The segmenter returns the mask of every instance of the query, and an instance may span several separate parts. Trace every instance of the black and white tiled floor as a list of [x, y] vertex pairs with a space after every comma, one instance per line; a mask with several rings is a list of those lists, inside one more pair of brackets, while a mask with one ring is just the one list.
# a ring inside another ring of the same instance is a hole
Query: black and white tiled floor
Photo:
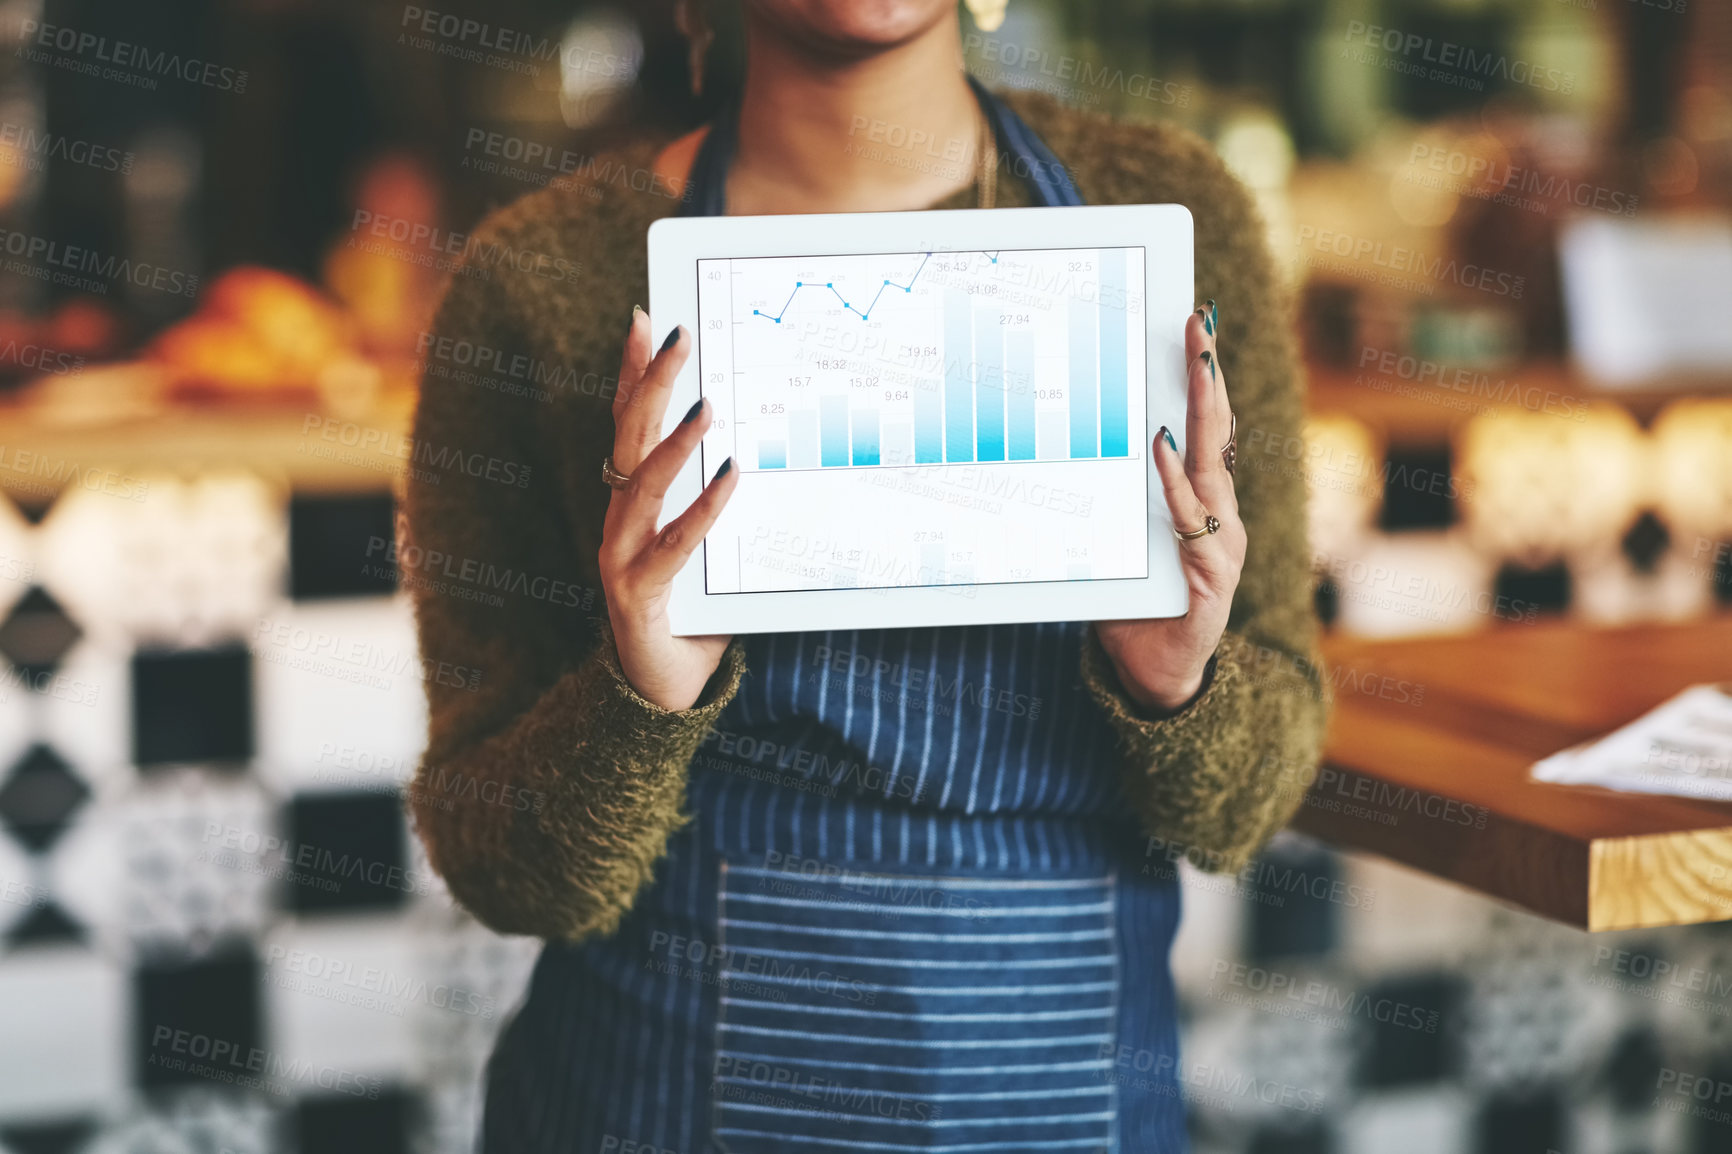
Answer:
[[259, 478], [227, 472], [193, 479], [150, 478], [141, 501], [74, 491], [29, 515], [0, 500], [0, 1013], [0, 1150], [8, 1154], [468, 1150], [477, 1121], [479, 1068], [526, 978], [534, 944], [491, 936], [455, 910], [404, 824], [397, 796], [423, 743], [424, 703], [413, 674], [355, 673], [306, 651], [308, 635], [337, 635], [377, 652], [415, 653], [408, 605], [360, 564], [367, 539], [393, 523], [388, 493], [289, 498]]
[[[291, 495], [245, 473], [151, 478], [141, 501], [78, 490], [28, 515], [0, 502], [0, 1154], [455, 1153], [473, 1149], [481, 1064], [521, 994], [534, 944], [494, 937], [455, 910], [403, 822], [398, 797], [423, 741], [423, 692], [412, 674], [379, 672], [416, 646], [407, 603], [363, 563], [367, 539], [392, 532], [388, 494]], [[1184, 1081], [1198, 1154], [1703, 1154], [1732, 1150], [1732, 1117], [1697, 1110], [1723, 1085], [1732, 1111], [1732, 935], [1727, 926], [1589, 937], [1503, 908], [1384, 863], [1340, 855], [1285, 834], [1250, 883], [1185, 874], [1187, 913], [1174, 959], [1185, 1015]], [[1365, 526], [1336, 546], [1494, 580], [1494, 569], [1443, 528]], [[322, 634], [386, 657], [383, 666], [353, 668], [308, 644]], [[1352, 599], [1341, 620], [1373, 632], [1412, 621]], [[1326, 881], [1321, 901], [1268, 881], [1294, 872]]]

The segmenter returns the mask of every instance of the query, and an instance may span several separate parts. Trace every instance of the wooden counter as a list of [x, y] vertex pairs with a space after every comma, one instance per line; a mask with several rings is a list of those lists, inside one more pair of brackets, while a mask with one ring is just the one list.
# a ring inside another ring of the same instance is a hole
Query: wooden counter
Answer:
[[1732, 805], [1532, 781], [1528, 769], [1539, 758], [1623, 725], [1690, 684], [1732, 679], [1732, 614], [1697, 622], [1604, 630], [1559, 621], [1507, 627], [1472, 635], [1382, 642], [1336, 636], [1324, 646], [1336, 697], [1324, 765], [1294, 826], [1346, 849], [1369, 851], [1590, 931], [1732, 919]]

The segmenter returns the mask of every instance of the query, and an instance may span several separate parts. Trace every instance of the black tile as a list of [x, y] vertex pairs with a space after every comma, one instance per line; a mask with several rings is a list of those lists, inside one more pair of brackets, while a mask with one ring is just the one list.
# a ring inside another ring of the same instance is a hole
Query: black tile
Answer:
[[1651, 573], [1655, 571], [1659, 561], [1671, 544], [1671, 536], [1662, 521], [1651, 511], [1644, 511], [1628, 529], [1621, 540], [1621, 550], [1639, 573]]
[[0, 626], [0, 653], [14, 666], [33, 680], [53, 671], [82, 635], [82, 631], [55, 600], [41, 587], [33, 587], [13, 606]]
[[[1725, 1154], [1732, 1149], [1732, 1110], [1727, 1109], [1732, 1093], [1726, 1087], [1732, 1087], [1732, 1059], [1722, 1055], [1702, 1074], [1702, 1081], [1689, 1086], [1689, 1097], [1694, 1108], [1691, 1146], [1687, 1147], [1689, 1154]], [[1709, 1100], [1703, 1101], [1704, 1095], [1710, 1095]]]
[[1717, 542], [1712, 553], [1712, 567], [1711, 576], [1714, 593], [1717, 601], [1725, 605], [1732, 605], [1732, 541]]
[[1494, 592], [1499, 599], [1500, 615], [1506, 614], [1511, 620], [1529, 617], [1530, 611], [1545, 614], [1568, 610], [1572, 594], [1572, 578], [1567, 566], [1562, 561], [1531, 570], [1508, 563], [1501, 567], [1496, 576]]
[[96, 1131], [96, 1121], [87, 1119], [70, 1119], [57, 1121], [0, 1127], [0, 1147], [18, 1154], [72, 1154], [83, 1146]]
[[1519, 1096], [1505, 1096], [1493, 1098], [1481, 1107], [1477, 1120], [1477, 1154], [1543, 1154], [1563, 1148], [1565, 1119], [1563, 1104], [1555, 1093], [1547, 1091]]
[[301, 1154], [407, 1154], [409, 1147], [409, 1129], [415, 1106], [415, 1100], [404, 1089], [393, 1087], [381, 1090], [377, 1097], [364, 1098], [350, 1095], [335, 1095], [304, 1098], [298, 1103], [295, 1114], [297, 1147]]
[[1331, 576], [1320, 576], [1314, 588], [1314, 608], [1320, 623], [1327, 627], [1333, 625], [1339, 616], [1341, 592], [1340, 588]]
[[55, 493], [45, 495], [13, 493], [11, 499], [26, 521], [33, 525], [41, 524], [52, 508], [59, 494]]
[[132, 662], [133, 708], [133, 759], [141, 767], [184, 762], [243, 763], [252, 757], [254, 750], [252, 655], [244, 646], [233, 645], [203, 650], [160, 650], [135, 652]]
[[368, 793], [299, 794], [288, 803], [285, 822], [292, 868], [284, 905], [300, 914], [400, 907], [408, 893], [404, 869], [407, 836], [398, 799], [392, 794]]
[[1611, 1048], [1606, 1060], [1602, 1076], [1612, 1103], [1624, 1112], [1639, 1112], [1651, 1104], [1665, 1059], [1658, 1038], [1646, 1026], [1627, 1029]]
[[11, 948], [21, 948], [39, 945], [83, 944], [86, 940], [86, 930], [57, 904], [52, 902], [33, 908], [31, 912], [8, 929], [6, 936], [7, 945]]
[[1460, 980], [1439, 972], [1379, 981], [1363, 991], [1368, 1006], [1390, 1006], [1390, 1012], [1365, 1023], [1367, 1033], [1360, 1071], [1360, 1084], [1375, 1088], [1421, 1085], [1449, 1079], [1460, 1069], [1460, 1059], [1456, 1028], [1462, 996]]
[[0, 820], [19, 841], [38, 853], [48, 849], [66, 829], [72, 816], [89, 797], [89, 789], [61, 757], [46, 745], [36, 744], [26, 751], [0, 784]]
[[1379, 524], [1384, 531], [1418, 530], [1449, 527], [1457, 520], [1450, 447], [1444, 446], [1390, 446], [1385, 459], [1383, 498]]
[[297, 494], [291, 498], [289, 510], [289, 568], [290, 596], [298, 600], [391, 594], [397, 587], [397, 573], [390, 544], [394, 539], [394, 503], [389, 492], [331, 495]]
[[1263, 1128], [1254, 1133], [1245, 1148], [1247, 1154], [1331, 1154], [1334, 1148], [1329, 1131], [1322, 1123], [1314, 1123], [1297, 1129]]
[[1340, 881], [1338, 859], [1323, 849], [1285, 847], [1264, 853], [1255, 864], [1250, 886], [1258, 896], [1248, 905], [1247, 952], [1254, 962], [1324, 956], [1334, 950], [1338, 935], [1337, 919], [1343, 903], [1352, 895]]
[[134, 972], [134, 1040], [135, 1082], [146, 1088], [223, 1081], [223, 1074], [246, 1075], [248, 1063], [262, 1046], [259, 965], [249, 946], [236, 945], [195, 961], [165, 960], [145, 964]]

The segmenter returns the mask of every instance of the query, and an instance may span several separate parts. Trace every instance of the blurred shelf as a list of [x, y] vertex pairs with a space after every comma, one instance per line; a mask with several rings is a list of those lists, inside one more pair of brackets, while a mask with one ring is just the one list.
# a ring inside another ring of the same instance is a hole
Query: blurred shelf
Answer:
[[1679, 378], [1641, 387], [1607, 389], [1554, 362], [1527, 362], [1519, 365], [1475, 371], [1478, 375], [1456, 383], [1454, 366], [1445, 366], [1451, 386], [1374, 371], [1375, 365], [1360, 371], [1317, 365], [1307, 366], [1307, 411], [1314, 414], [1346, 414], [1358, 418], [1387, 440], [1398, 442], [1443, 442], [1479, 411], [1520, 409], [1570, 418], [1582, 405], [1612, 402], [1645, 422], [1671, 402], [1691, 396], [1732, 396], [1732, 377]]
[[1336, 698], [1322, 771], [1294, 825], [1348, 849], [1369, 851], [1589, 931], [1732, 920], [1732, 805], [1532, 781], [1528, 769], [1538, 759], [1626, 724], [1689, 685], [1732, 678], [1732, 613], [1693, 623], [1604, 629], [1557, 621], [1501, 628], [1471, 635], [1382, 642], [1333, 636], [1324, 647]]
[[239, 468], [278, 479], [298, 490], [345, 491], [396, 488], [412, 464], [397, 454], [407, 453], [413, 398], [395, 398], [362, 415], [336, 416], [310, 398], [300, 402], [225, 401], [196, 405], [169, 405], [106, 420], [64, 419], [49, 411], [17, 404], [0, 404], [0, 490], [27, 500], [59, 485], [71, 486], [92, 470], [113, 471], [127, 477], [147, 473], [186, 473]]

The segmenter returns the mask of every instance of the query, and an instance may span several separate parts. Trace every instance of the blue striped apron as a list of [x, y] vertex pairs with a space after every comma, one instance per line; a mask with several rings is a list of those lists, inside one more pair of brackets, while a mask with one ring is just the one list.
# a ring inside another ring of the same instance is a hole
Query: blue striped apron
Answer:
[[[748, 674], [690, 768], [690, 823], [670, 840], [668, 855], [615, 936], [574, 946], [549, 943], [538, 963], [528, 1000], [502, 1037], [490, 1067], [483, 1145], [488, 1154], [805, 1154], [815, 1152], [1185, 1151], [1174, 996], [1167, 958], [1179, 914], [1179, 890], [1167, 870], [1149, 871], [1120, 789], [1110, 726], [1079, 680], [1080, 623], [750, 636], [745, 639]], [[1044, 205], [1082, 203], [1062, 165], [1007, 106], [975, 84], [1002, 152]], [[721, 213], [733, 118], [720, 117], [695, 160], [687, 213]]]

